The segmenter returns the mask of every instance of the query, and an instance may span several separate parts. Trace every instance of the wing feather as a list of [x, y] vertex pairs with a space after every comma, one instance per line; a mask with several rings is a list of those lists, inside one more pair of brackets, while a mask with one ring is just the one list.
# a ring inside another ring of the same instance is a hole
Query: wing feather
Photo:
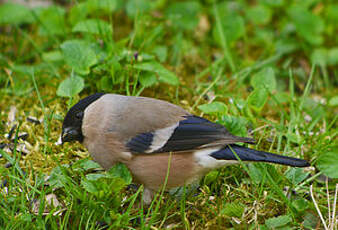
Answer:
[[[126, 145], [129, 149], [131, 151], [135, 153], [157, 153], [179, 151], [184, 151], [199, 148], [215, 146], [222, 146], [239, 142], [255, 143], [255, 140], [248, 138], [235, 136], [228, 132], [224, 126], [211, 122], [206, 119], [192, 115], [188, 115], [177, 124], [160, 130], [154, 130], [153, 132], [143, 133], [137, 135], [129, 140]], [[163, 135], [164, 131], [168, 132], [168, 135]]]

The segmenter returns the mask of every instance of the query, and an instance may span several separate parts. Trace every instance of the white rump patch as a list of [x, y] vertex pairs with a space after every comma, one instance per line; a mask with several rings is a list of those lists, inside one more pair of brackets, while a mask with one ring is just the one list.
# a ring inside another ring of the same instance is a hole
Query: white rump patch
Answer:
[[211, 156], [212, 153], [217, 151], [221, 149], [219, 148], [206, 148], [194, 152], [194, 155], [196, 159], [198, 164], [205, 168], [212, 169], [214, 169], [222, 167], [226, 165], [231, 164], [240, 163], [236, 160], [218, 160]]
[[174, 131], [179, 124], [179, 123], [174, 124], [176, 125], [171, 126], [161, 129], [156, 130], [153, 135], [153, 138], [152, 143], [148, 150], [147, 149], [146, 153], [151, 153], [163, 147], [167, 142], [172, 135]]
[[58, 142], [53, 143], [56, 145], [61, 145], [63, 143], [62, 140], [62, 136], [60, 135], [57, 141]]

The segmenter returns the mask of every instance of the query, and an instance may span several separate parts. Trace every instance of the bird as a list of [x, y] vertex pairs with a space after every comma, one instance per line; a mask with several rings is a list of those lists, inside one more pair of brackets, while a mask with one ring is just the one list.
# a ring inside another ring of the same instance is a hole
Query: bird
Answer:
[[181, 107], [165, 101], [148, 97], [132, 96], [104, 93], [95, 93], [84, 98], [70, 108], [63, 120], [61, 137], [62, 143], [77, 141], [83, 144], [87, 149], [94, 161], [100, 164], [106, 171], [117, 163], [124, 163], [132, 174], [134, 183], [144, 184], [143, 202], [147, 204], [151, 203], [155, 192], [162, 188], [166, 180], [165, 189], [175, 188], [189, 184], [199, 179], [212, 170], [228, 165], [241, 162], [265, 162], [297, 167], [306, 167], [311, 165], [305, 160], [271, 153], [248, 148], [237, 144], [241, 143], [256, 144], [253, 138], [234, 136], [224, 126], [188, 112]]

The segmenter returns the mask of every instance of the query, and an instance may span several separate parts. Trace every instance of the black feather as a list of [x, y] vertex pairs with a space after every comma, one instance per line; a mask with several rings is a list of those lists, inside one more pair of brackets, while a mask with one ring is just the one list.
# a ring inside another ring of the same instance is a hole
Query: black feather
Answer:
[[[199, 147], [205, 145], [219, 141], [224, 140], [230, 140], [231, 143], [242, 142], [248, 142], [252, 143], [253, 140], [249, 138], [242, 138], [234, 136], [227, 131], [225, 127], [219, 124], [211, 122], [206, 119], [194, 115], [190, 115], [185, 117], [185, 119], [179, 122], [179, 125], [175, 129], [171, 136], [164, 145], [163, 147], [150, 153], [157, 153], [179, 151], [191, 150]], [[130, 151], [137, 153], [145, 153], [150, 147], [152, 143], [156, 130], [146, 133], [142, 133], [136, 136], [129, 140], [126, 144]]]
[[[77, 131], [77, 135], [72, 138], [72, 140], [76, 140], [82, 142], [84, 137], [83, 138], [82, 129], [82, 122], [85, 109], [91, 104], [103, 96], [106, 93], [95, 93], [80, 100], [80, 101], [70, 108], [65, 117], [62, 126], [62, 137], [64, 133], [64, 129], [72, 127], [73, 129]], [[64, 139], [61, 141], [65, 141]]]
[[219, 124], [211, 122], [206, 119], [197, 116], [192, 115], [186, 116], [184, 120], [180, 121], [178, 127], [174, 131], [172, 135], [165, 145], [160, 149], [155, 152], [161, 152], [182, 151], [194, 149], [204, 145], [209, 144], [226, 138], [234, 138], [234, 143], [236, 142], [235, 137], [228, 132], [225, 127]]
[[[298, 167], [307, 167], [311, 165], [306, 161], [306, 160], [274, 154], [268, 152], [260, 151], [232, 144], [222, 149], [211, 154], [211, 156], [218, 160], [238, 160], [239, 157], [242, 161], [246, 161], [267, 162], [274, 163], [291, 166]], [[234, 152], [237, 154], [238, 158], [235, 156]]]
[[129, 140], [126, 144], [126, 146], [130, 151], [138, 153], [143, 153], [150, 148], [151, 145], [154, 137], [153, 133], [149, 132], [150, 133], [143, 133], [136, 136]]

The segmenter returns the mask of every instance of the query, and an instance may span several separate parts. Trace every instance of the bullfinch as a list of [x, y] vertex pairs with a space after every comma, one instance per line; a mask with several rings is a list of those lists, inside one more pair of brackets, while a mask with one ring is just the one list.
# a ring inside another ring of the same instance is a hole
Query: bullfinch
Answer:
[[132, 173], [134, 182], [144, 184], [144, 194], [143, 199], [145, 203], [150, 203], [154, 192], [162, 187], [167, 176], [166, 190], [188, 184], [200, 178], [211, 170], [242, 161], [274, 163], [297, 167], [306, 167], [310, 164], [302, 159], [278, 155], [241, 146], [235, 143], [255, 143], [255, 139], [232, 135], [224, 126], [194, 115], [175, 105], [165, 101], [146, 97], [126, 96], [114, 94], [97, 93], [86, 97], [70, 108], [64, 119], [62, 127], [62, 142], [79, 141], [87, 148], [94, 161], [98, 162], [104, 169], [108, 169], [118, 162], [124, 163]]

